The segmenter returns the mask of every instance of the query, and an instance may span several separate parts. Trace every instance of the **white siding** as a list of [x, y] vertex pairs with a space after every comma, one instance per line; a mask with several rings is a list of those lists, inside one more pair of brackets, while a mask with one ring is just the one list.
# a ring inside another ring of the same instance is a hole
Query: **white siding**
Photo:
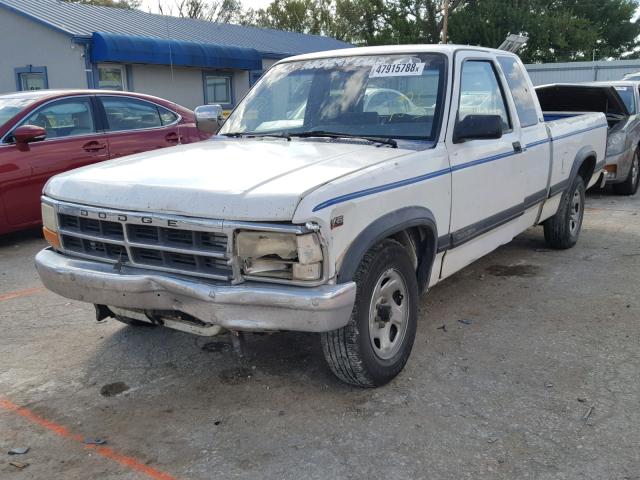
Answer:
[[235, 71], [233, 79], [233, 87], [235, 103], [239, 103], [249, 90], [250, 86], [250, 79], [248, 71]]
[[262, 63], [263, 67], [263, 71], [264, 71], [268, 70], [273, 64], [280, 60], [268, 58], [263, 58]]
[[204, 96], [202, 70], [194, 68], [173, 67], [173, 76], [170, 67], [161, 65], [137, 65], [132, 65], [133, 89], [129, 85], [129, 90], [161, 97], [191, 109], [204, 103]]
[[83, 56], [84, 50], [82, 45], [72, 44], [70, 36], [58, 32], [5, 9], [0, 9], [0, 36], [3, 46], [0, 58], [0, 93], [16, 91], [15, 73], [14, 68], [30, 65], [40, 67], [47, 66], [48, 82], [49, 88], [87, 88], [84, 60]]
[[[203, 70], [198, 68], [173, 67], [173, 77], [170, 67], [161, 65], [142, 65], [132, 64], [133, 89], [129, 85], [129, 90], [161, 97], [177, 103], [193, 110], [196, 106], [205, 104], [203, 78]], [[236, 103], [242, 99], [249, 89], [249, 71], [234, 70], [232, 87]], [[228, 74], [229, 70], [220, 70], [221, 73]], [[215, 71], [207, 69], [207, 73]]]

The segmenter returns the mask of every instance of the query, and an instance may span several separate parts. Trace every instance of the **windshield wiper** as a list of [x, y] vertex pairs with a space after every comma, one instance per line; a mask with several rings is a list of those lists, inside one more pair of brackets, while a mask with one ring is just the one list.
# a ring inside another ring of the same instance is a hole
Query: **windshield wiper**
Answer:
[[289, 134], [290, 137], [307, 138], [315, 137], [326, 138], [343, 138], [360, 139], [380, 144], [389, 145], [393, 148], [398, 148], [398, 144], [396, 140], [392, 138], [379, 137], [375, 136], [365, 136], [348, 134], [336, 132], [323, 131], [319, 130], [320, 131], [313, 131]]
[[228, 133], [224, 133], [220, 135], [226, 136], [232, 138], [260, 138], [264, 137], [277, 138], [281, 138], [285, 139], [290, 142], [291, 136], [286, 132], [275, 134], [251, 132], [230, 132]]
[[288, 133], [284, 132], [283, 133], [273, 134], [263, 134], [259, 133], [255, 134], [254, 133], [244, 134], [245, 136], [255, 138], [265, 137], [276, 138], [283, 138], [287, 140], [287, 141], [291, 141], [291, 137]]

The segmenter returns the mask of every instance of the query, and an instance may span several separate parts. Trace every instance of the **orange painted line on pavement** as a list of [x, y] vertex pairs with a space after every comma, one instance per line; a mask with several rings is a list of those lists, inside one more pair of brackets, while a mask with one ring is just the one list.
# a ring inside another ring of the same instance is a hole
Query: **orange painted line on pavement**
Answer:
[[22, 297], [27, 296], [44, 291], [46, 289], [43, 287], [35, 287], [32, 288], [11, 292], [4, 294], [0, 294], [0, 301], [3, 301]]
[[0, 408], [14, 413], [42, 427], [63, 438], [70, 439], [82, 444], [86, 448], [94, 451], [101, 456], [117, 463], [131, 470], [145, 475], [154, 480], [177, 480], [176, 477], [148, 466], [144, 464], [132, 457], [127, 456], [117, 453], [113, 448], [97, 445], [87, 445], [83, 443], [83, 437], [72, 432], [67, 428], [54, 422], [48, 420], [36, 414], [25, 407], [20, 407], [9, 400], [0, 396]]

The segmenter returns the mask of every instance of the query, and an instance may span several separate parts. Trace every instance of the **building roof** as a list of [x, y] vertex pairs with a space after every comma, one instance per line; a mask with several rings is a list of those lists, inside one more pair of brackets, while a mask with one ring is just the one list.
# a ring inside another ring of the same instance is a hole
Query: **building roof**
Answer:
[[90, 38], [94, 32], [168, 39], [226, 46], [234, 46], [254, 49], [265, 55], [280, 57], [350, 47], [347, 43], [328, 37], [254, 27], [159, 15], [137, 10], [130, 10], [73, 3], [56, 0], [0, 0], [0, 6], [23, 15], [49, 27], [75, 37]]

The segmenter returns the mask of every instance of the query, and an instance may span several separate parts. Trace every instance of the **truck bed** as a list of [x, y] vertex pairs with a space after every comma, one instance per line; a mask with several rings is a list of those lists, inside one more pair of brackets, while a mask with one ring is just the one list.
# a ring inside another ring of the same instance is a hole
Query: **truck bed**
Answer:
[[[600, 172], [604, 165], [606, 146], [606, 135], [594, 135], [593, 132], [608, 128], [607, 119], [603, 113], [561, 112], [543, 112], [548, 135], [551, 157], [550, 186], [551, 194], [556, 189], [564, 188], [575, 159], [576, 155], [585, 155], [592, 152], [597, 160], [595, 172]], [[598, 180], [598, 175], [594, 175], [586, 187], [592, 186]]]

